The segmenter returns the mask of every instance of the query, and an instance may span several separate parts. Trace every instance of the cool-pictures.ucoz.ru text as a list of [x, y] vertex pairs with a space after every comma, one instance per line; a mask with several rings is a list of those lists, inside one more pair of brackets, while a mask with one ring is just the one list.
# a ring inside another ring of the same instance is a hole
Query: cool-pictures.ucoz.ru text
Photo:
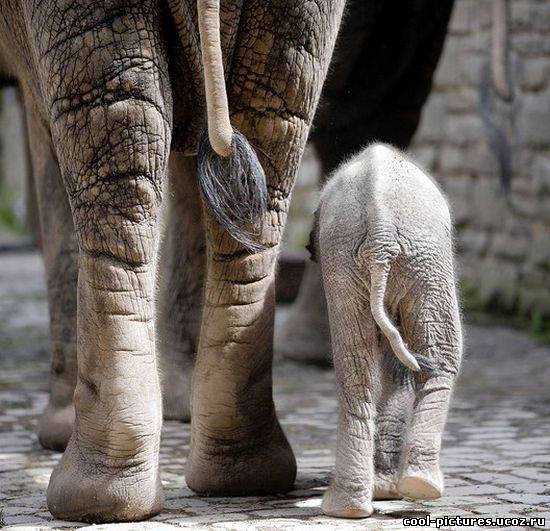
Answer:
[[546, 519], [541, 517], [537, 518], [519, 517], [474, 517], [452, 516], [443, 516], [433, 517], [430, 515], [415, 517], [407, 517], [403, 519], [403, 527], [432, 526], [439, 528], [452, 526], [461, 527], [472, 527], [476, 526], [483, 527], [508, 527], [513, 526], [546, 527]]

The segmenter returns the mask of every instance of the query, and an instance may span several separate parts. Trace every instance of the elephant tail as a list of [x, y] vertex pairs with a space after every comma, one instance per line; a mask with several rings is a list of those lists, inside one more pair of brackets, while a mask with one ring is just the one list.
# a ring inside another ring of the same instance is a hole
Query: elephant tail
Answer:
[[221, 45], [220, 26], [220, 0], [197, 0], [201, 52], [203, 65], [207, 112], [207, 127], [201, 136], [198, 154], [198, 178], [203, 197], [211, 212], [220, 225], [225, 228], [232, 237], [252, 252], [266, 247], [260, 241], [262, 221], [267, 211], [268, 195], [265, 174], [254, 149], [243, 135], [233, 128], [230, 122], [228, 100], [225, 80]]
[[397, 359], [406, 367], [414, 371], [421, 371], [421, 367], [413, 354], [407, 348], [398, 329], [393, 324], [385, 311], [384, 304], [389, 268], [382, 264], [376, 264], [371, 271], [370, 308], [375, 321], [388, 341]]

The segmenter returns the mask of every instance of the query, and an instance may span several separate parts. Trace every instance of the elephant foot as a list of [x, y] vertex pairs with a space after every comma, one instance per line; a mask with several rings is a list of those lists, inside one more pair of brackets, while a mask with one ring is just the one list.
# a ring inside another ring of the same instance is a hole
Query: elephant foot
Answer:
[[[139, 521], [149, 518], [159, 513], [163, 506], [163, 494], [157, 462], [153, 462], [152, 458], [146, 455], [134, 457], [130, 462], [125, 458], [122, 466], [120, 458], [107, 463], [98, 463], [98, 449], [92, 451], [77, 447], [73, 438], [52, 474], [47, 492], [47, 505], [53, 516], [60, 519], [93, 523]], [[117, 453], [124, 454], [124, 448], [119, 448]]]
[[402, 495], [397, 491], [397, 482], [394, 475], [376, 474], [374, 485], [373, 500], [388, 500], [401, 499]]
[[66, 448], [72, 433], [75, 416], [74, 406], [71, 404], [64, 407], [55, 406], [49, 403], [44, 411], [39, 423], [38, 436], [41, 446], [45, 449], [63, 452]]
[[162, 395], [163, 418], [166, 420], [178, 420], [184, 422], [189, 422], [191, 418], [190, 407], [190, 383], [191, 379], [190, 375], [184, 374], [177, 371], [172, 371], [172, 373], [164, 376], [161, 383]]
[[208, 495], [239, 496], [267, 495], [285, 493], [292, 490], [296, 476], [296, 461], [291, 448], [279, 424], [276, 420], [273, 429], [264, 431], [261, 436], [247, 437], [244, 433], [238, 441], [228, 441], [223, 433], [218, 437], [211, 435], [207, 438], [201, 436], [201, 440], [210, 440], [211, 444], [192, 444], [191, 452], [188, 459], [185, 477], [188, 487], [199, 494]]
[[356, 519], [365, 518], [371, 516], [373, 512], [373, 506], [369, 497], [365, 495], [364, 491], [358, 492], [331, 484], [324, 495], [321, 508], [324, 515], [341, 518]]
[[444, 489], [444, 483], [442, 471], [438, 465], [431, 465], [428, 467], [407, 467], [403, 473], [397, 485], [397, 490], [403, 497], [416, 500], [433, 500], [441, 497]]

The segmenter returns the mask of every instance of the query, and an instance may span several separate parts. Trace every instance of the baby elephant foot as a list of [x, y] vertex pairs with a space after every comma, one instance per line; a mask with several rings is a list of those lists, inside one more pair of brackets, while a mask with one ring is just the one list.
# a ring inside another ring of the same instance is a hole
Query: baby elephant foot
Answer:
[[323, 513], [328, 516], [343, 518], [356, 519], [369, 517], [373, 512], [373, 507], [370, 497], [366, 495], [364, 491], [357, 491], [331, 484], [324, 495], [321, 507]]
[[74, 406], [71, 404], [63, 407], [55, 406], [49, 403], [46, 408], [39, 422], [38, 436], [41, 446], [45, 449], [63, 452], [66, 448], [72, 433], [75, 416]]
[[[59, 463], [53, 471], [47, 491], [47, 502], [49, 510], [58, 519], [96, 523], [111, 522], [140, 521], [155, 515], [161, 511], [163, 504], [163, 494], [157, 462], [150, 455], [134, 456], [131, 460], [118, 458], [98, 460], [99, 450], [88, 451], [76, 445], [72, 438]], [[125, 449], [120, 446], [116, 454], [125, 454]]]
[[376, 500], [386, 500], [401, 499], [402, 495], [397, 491], [397, 480], [395, 476], [391, 475], [381, 474], [377, 473], [375, 477], [373, 499]]
[[418, 500], [430, 500], [439, 498], [442, 496], [444, 488], [444, 481], [442, 472], [438, 464], [435, 465], [417, 466], [408, 465], [403, 472], [397, 485], [397, 490], [403, 497]]
[[189, 488], [202, 495], [216, 495], [237, 496], [279, 494], [290, 491], [293, 487], [296, 475], [296, 461], [291, 448], [279, 424], [276, 420], [274, 427], [263, 434], [261, 438], [243, 436], [237, 441], [228, 441], [216, 436], [198, 436], [199, 442], [192, 443], [191, 453], [188, 459], [185, 477]]

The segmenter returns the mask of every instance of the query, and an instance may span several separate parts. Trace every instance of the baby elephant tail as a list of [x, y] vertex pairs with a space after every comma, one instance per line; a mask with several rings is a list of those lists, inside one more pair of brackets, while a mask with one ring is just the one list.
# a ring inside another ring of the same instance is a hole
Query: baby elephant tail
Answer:
[[384, 300], [386, 289], [388, 275], [388, 271], [385, 266], [377, 264], [371, 272], [370, 306], [375, 321], [389, 342], [394, 353], [401, 363], [413, 371], [420, 371], [421, 367], [413, 354], [407, 348], [398, 330], [390, 320], [384, 308]]

